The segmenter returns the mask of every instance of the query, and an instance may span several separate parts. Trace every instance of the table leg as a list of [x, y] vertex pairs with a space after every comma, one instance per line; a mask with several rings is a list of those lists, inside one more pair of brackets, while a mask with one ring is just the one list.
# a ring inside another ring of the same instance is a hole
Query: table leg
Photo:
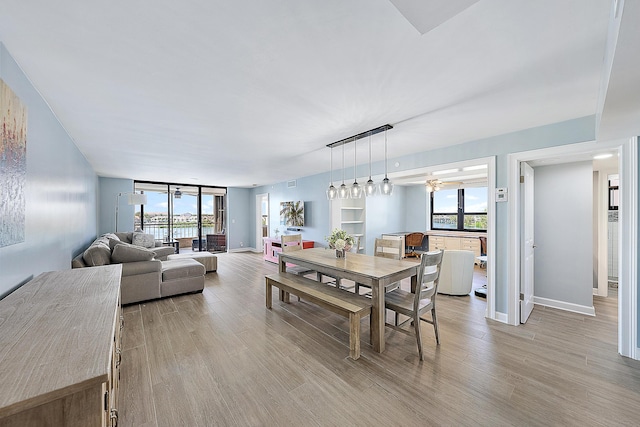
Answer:
[[385, 350], [385, 341], [384, 334], [385, 330], [384, 322], [385, 314], [384, 288], [376, 279], [372, 284], [372, 298], [371, 327], [371, 340], [374, 351], [381, 353]]
[[411, 293], [413, 293], [415, 294], [417, 286], [417, 275], [413, 275], [412, 277], [411, 275]]
[[[286, 272], [286, 262], [283, 261], [281, 256], [279, 256], [279, 272], [282, 273]], [[279, 300], [285, 302], [283, 301], [289, 302], [287, 297], [286, 299], [285, 296], [285, 292], [279, 289]]]

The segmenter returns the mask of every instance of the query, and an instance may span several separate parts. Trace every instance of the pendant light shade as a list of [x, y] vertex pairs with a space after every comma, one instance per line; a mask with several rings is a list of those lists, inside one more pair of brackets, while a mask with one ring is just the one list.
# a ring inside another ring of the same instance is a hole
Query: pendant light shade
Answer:
[[338, 190], [334, 187], [333, 182], [333, 178], [332, 157], [332, 153], [333, 147], [330, 147], [330, 185], [326, 192], [327, 198], [330, 200], [335, 200], [338, 194]]
[[[335, 142], [327, 145], [331, 150], [335, 147], [342, 146], [342, 183], [337, 189], [333, 184], [333, 171], [332, 162], [333, 158], [331, 153], [331, 182], [329, 187], [326, 191], [327, 198], [330, 200], [339, 199], [360, 198], [364, 195], [368, 197], [376, 195], [379, 192], [384, 195], [390, 195], [393, 189], [393, 185], [389, 180], [387, 176], [387, 144], [386, 133], [388, 129], [393, 129], [393, 125], [386, 124]], [[385, 164], [385, 178], [378, 186], [372, 179], [372, 149], [371, 136], [385, 131], [385, 154], [384, 158]], [[366, 184], [361, 186], [357, 181], [357, 140], [369, 136], [369, 178]], [[354, 142], [354, 181], [352, 185], [348, 186], [344, 183], [345, 173], [345, 145]]]
[[342, 183], [338, 191], [338, 197], [341, 199], [348, 199], [350, 195], [350, 189], [345, 185], [344, 180], [344, 143], [342, 146]]
[[380, 185], [380, 193], [383, 195], [389, 196], [392, 194], [393, 190], [393, 185], [387, 176], [387, 133], [385, 129], [385, 153], [384, 157], [385, 165], [385, 177]]
[[372, 175], [371, 171], [372, 167], [371, 156], [371, 133], [369, 133], [369, 178], [367, 182], [364, 187], [364, 193], [366, 197], [374, 196], [376, 194], [377, 186], [372, 179], [371, 175]]
[[361, 186], [357, 183], [357, 163], [356, 159], [357, 153], [357, 143], [354, 137], [354, 182], [352, 186], [351, 187], [350, 193], [351, 198], [356, 199], [361, 198], [363, 190]]

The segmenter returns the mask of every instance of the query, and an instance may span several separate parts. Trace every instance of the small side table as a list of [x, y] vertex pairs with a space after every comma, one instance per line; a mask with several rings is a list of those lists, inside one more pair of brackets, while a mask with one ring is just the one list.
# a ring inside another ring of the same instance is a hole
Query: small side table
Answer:
[[179, 242], [178, 240], [174, 240], [169, 242], [163, 241], [163, 245], [169, 246], [173, 246], [175, 249], [175, 253], [178, 254], [179, 254]]

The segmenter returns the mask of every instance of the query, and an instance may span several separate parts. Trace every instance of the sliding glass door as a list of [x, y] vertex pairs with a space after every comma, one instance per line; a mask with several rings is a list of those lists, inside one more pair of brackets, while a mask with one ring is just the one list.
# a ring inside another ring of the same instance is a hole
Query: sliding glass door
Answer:
[[[141, 228], [147, 233], [153, 234], [157, 240], [178, 245], [181, 251], [187, 250], [196, 251], [226, 251], [226, 218], [225, 214], [226, 198], [226, 189], [214, 187], [192, 186], [167, 183], [135, 182], [135, 190], [147, 194], [147, 201], [136, 214], [137, 221], [136, 226]], [[210, 244], [206, 243], [211, 240]]]

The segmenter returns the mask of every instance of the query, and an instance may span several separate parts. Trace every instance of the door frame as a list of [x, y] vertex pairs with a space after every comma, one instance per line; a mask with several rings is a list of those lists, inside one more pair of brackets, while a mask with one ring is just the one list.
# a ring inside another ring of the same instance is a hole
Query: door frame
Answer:
[[[267, 200], [267, 212], [269, 212], [269, 204], [270, 202], [269, 197], [269, 193], [263, 193], [259, 194], [256, 194], [255, 204], [256, 218], [256, 233], [255, 237], [256, 239], [255, 248], [255, 252], [263, 252], [262, 231], [262, 218], [261, 207], [262, 201], [265, 197]], [[270, 233], [270, 228], [268, 223], [267, 225], [267, 230], [268, 238]]]
[[[521, 287], [520, 292], [521, 296], [520, 305], [520, 323], [526, 323], [534, 307], [534, 255], [535, 251], [534, 206], [534, 192], [535, 176], [534, 169], [526, 162], [520, 162], [520, 176], [524, 177], [520, 182], [520, 191], [521, 197], [520, 202], [521, 210], [526, 210], [522, 213], [522, 233], [521, 235], [524, 239], [521, 255]], [[527, 241], [527, 237], [531, 237], [531, 247], [529, 252]], [[529, 290], [527, 279], [532, 283]], [[529, 262], [526, 256], [531, 255], [531, 259]], [[525, 208], [531, 209], [529, 214]], [[526, 314], [527, 315], [523, 315], [523, 307]]]
[[508, 280], [507, 293], [507, 324], [519, 325], [520, 279], [520, 232], [521, 228], [520, 207], [521, 196], [519, 179], [521, 162], [574, 154], [583, 154], [597, 150], [618, 149], [620, 157], [619, 164], [620, 188], [621, 186], [619, 219], [620, 223], [619, 255], [618, 322], [618, 352], [623, 356], [638, 359], [639, 352], [637, 346], [637, 283], [638, 200], [638, 136], [624, 140], [618, 140], [606, 142], [587, 142], [509, 154], [508, 159], [508, 184], [511, 192], [509, 208], [509, 217], [507, 261]]

